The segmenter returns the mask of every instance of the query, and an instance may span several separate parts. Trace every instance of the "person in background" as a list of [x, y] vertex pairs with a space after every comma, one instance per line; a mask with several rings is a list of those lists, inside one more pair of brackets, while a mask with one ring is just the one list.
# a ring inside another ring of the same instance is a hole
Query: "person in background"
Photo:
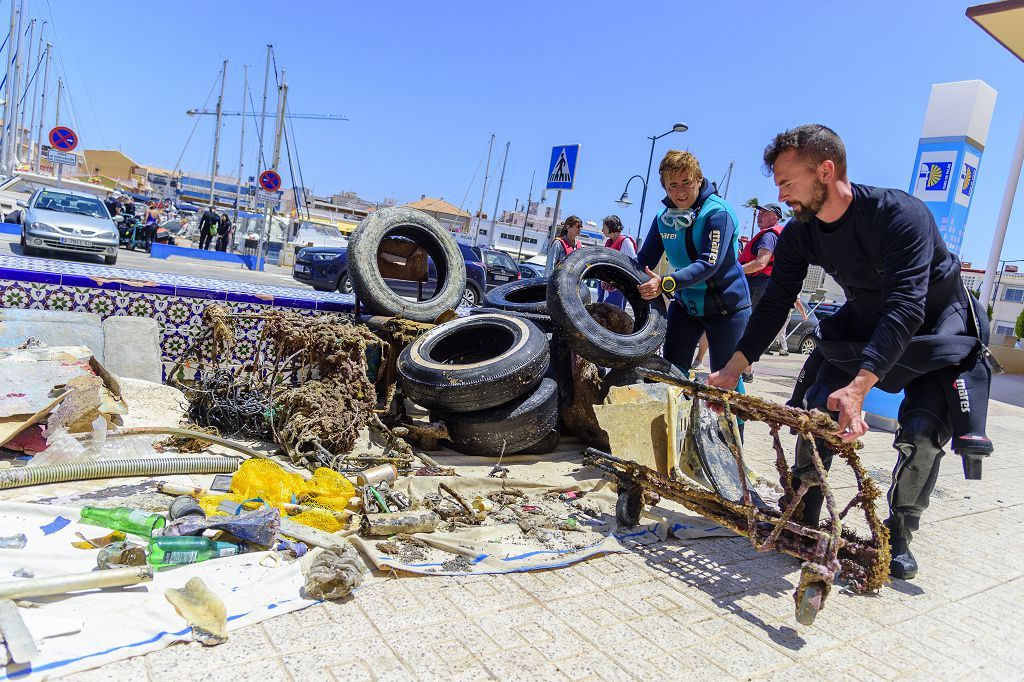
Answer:
[[[638, 263], [645, 268], [650, 279], [638, 288], [643, 299], [650, 300], [665, 293], [671, 297], [663, 356], [686, 374], [691, 368], [700, 338], [706, 332], [712, 372], [722, 369], [733, 354], [750, 315], [750, 299], [746, 280], [737, 259], [738, 249], [737, 220], [733, 209], [704, 177], [698, 161], [690, 152], [670, 150], [659, 165], [660, 181], [667, 195], [663, 201], [665, 206], [654, 218], [648, 235], [638, 255]], [[663, 278], [651, 270], [661, 259], [665, 254], [674, 272]], [[738, 375], [729, 388], [735, 388], [740, 384]]]
[[136, 210], [134, 199], [130, 194], [123, 194], [121, 198], [121, 214], [129, 216], [135, 216]]
[[[623, 226], [620, 218], [615, 215], [609, 215], [602, 220], [602, 233], [606, 239], [604, 246], [619, 251], [628, 257], [634, 259], [636, 258], [636, 244], [632, 237], [623, 235]], [[611, 284], [602, 282], [598, 294], [598, 302], [604, 302], [624, 309], [626, 302], [624, 295]]]
[[156, 241], [157, 228], [161, 220], [161, 214], [156, 201], [150, 201], [144, 216], [143, 221], [147, 241], [150, 246]]
[[113, 192], [103, 201], [111, 217], [111, 219], [121, 214], [121, 206], [120, 201], [122, 196], [120, 192]]
[[552, 242], [548, 249], [546, 267], [547, 276], [552, 276], [555, 268], [564, 258], [574, 251], [582, 247], [582, 243], [579, 240], [579, 235], [582, 228], [582, 220], [574, 215], [570, 215], [564, 221], [557, 236]]
[[232, 228], [232, 223], [227, 213], [223, 213], [220, 217], [217, 228], [217, 236], [216, 251], [225, 252], [226, 250]]
[[219, 217], [211, 205], [204, 212], [200, 218], [198, 227], [199, 233], [199, 249], [204, 250], [208, 249], [211, 243], [213, 235], [216, 234], [219, 223]]

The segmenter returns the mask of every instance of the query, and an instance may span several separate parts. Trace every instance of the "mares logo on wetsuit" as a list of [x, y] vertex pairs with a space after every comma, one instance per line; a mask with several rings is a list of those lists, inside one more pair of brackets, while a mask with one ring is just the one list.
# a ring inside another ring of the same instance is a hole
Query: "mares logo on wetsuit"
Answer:
[[721, 234], [720, 230], [713, 230], [711, 233], [711, 250], [709, 256], [708, 261], [712, 266], [716, 263], [721, 240]]
[[960, 408], [962, 413], [970, 413], [970, 403], [965, 381], [962, 379], [956, 379], [953, 383], [955, 389], [956, 389], [960, 402]]

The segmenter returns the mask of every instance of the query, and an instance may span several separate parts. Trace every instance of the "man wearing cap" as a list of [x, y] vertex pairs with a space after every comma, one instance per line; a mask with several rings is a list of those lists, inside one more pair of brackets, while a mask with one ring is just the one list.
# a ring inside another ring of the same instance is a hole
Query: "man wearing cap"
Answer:
[[[777, 242], [784, 228], [780, 221], [782, 217], [782, 209], [778, 204], [770, 203], [763, 206], [758, 204], [756, 220], [760, 231], [743, 247], [738, 259], [746, 276], [751, 298], [752, 309], [758, 305], [771, 279]], [[779, 333], [780, 355], [788, 355], [786, 340], [786, 325], [784, 324]], [[807, 315], [798, 297], [796, 301], [798, 308], [806, 320]], [[744, 373], [744, 379], [750, 382], [753, 378], [752, 369]]]

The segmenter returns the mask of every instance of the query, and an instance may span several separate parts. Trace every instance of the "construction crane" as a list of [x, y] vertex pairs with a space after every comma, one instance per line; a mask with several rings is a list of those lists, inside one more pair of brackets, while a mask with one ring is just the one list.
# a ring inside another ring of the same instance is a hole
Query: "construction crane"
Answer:
[[[300, 119], [311, 119], [326, 120], [349, 121], [348, 117], [332, 114], [285, 114], [285, 118]], [[257, 118], [276, 118], [276, 112], [270, 112], [262, 114], [254, 112], [246, 112], [245, 114], [237, 111], [223, 111], [219, 113], [223, 116], [249, 116]], [[190, 116], [203, 115], [217, 115], [217, 111], [213, 111], [204, 109], [189, 109], [185, 113]]]

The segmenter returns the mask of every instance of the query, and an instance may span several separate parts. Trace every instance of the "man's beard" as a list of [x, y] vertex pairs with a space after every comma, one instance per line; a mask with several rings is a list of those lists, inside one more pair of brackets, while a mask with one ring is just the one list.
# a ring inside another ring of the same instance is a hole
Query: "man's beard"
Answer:
[[806, 203], [797, 201], [796, 206], [790, 203], [790, 207], [794, 209], [796, 218], [801, 221], [807, 222], [813, 219], [822, 208], [827, 200], [828, 196], [828, 186], [816, 180], [812, 189], [810, 198]]

